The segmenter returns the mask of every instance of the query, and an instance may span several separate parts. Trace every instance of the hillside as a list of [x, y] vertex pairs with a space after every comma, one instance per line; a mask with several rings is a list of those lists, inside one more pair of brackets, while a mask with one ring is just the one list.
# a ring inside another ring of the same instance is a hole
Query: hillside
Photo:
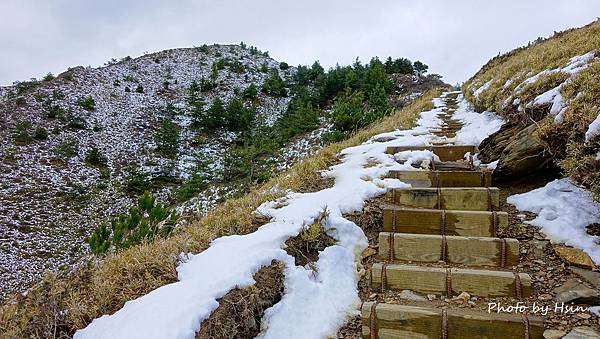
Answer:
[[[215, 87], [201, 92], [207, 105], [218, 97], [226, 103], [252, 83], [260, 89], [269, 76], [269, 71], [260, 71], [261, 67], [277, 70], [282, 78], [292, 78], [295, 68], [280, 70], [278, 62], [258, 52], [254, 53], [239, 46], [212, 46], [204, 48], [170, 50], [143, 56], [135, 59], [127, 58], [100, 68], [75, 67], [53, 79], [18, 83], [14, 86], [2, 88], [0, 99], [0, 148], [1, 160], [0, 181], [4, 184], [0, 191], [2, 247], [0, 284], [3, 292], [26, 286], [39, 277], [44, 270], [69, 267], [74, 259], [88, 252], [84, 240], [98, 223], [127, 210], [132, 205], [139, 190], [151, 189], [163, 200], [169, 199], [176, 187], [201, 170], [209, 169], [214, 172], [221, 168], [225, 152], [238, 133], [232, 132], [207, 135], [194, 127], [193, 107], [189, 100], [191, 83], [211, 79], [212, 65], [224, 60], [234, 60], [239, 70], [232, 65], [223, 66], [212, 75]], [[255, 100], [258, 126], [270, 126], [284, 113], [291, 97], [271, 96], [259, 91]], [[157, 136], [164, 131], [178, 134], [174, 141], [160, 140]], [[203, 198], [214, 202], [220, 199], [219, 194]], [[205, 212], [210, 205], [203, 201], [199, 213]]]
[[599, 152], [600, 148], [599, 138], [600, 74], [600, 22], [596, 21], [584, 27], [557, 33], [547, 39], [539, 39], [530, 44], [494, 58], [464, 84], [463, 89], [467, 97], [479, 111], [493, 111], [506, 118], [509, 122], [502, 130], [482, 145], [482, 160], [487, 162], [499, 160], [497, 174], [503, 177], [516, 178], [538, 174], [545, 171], [554, 171], [567, 176], [589, 188], [598, 196], [600, 192]]
[[[86, 241], [98, 227], [129, 211], [144, 192], [153, 194], [156, 206], [175, 206], [177, 220], [175, 224], [148, 232], [161, 234], [201, 217], [216, 204], [229, 197], [245, 192], [253, 185], [264, 181], [277, 171], [284, 170], [322, 147], [322, 135], [333, 128], [325, 111], [336, 92], [335, 88], [320, 90], [321, 86], [334, 86], [318, 63], [298, 74], [296, 68], [274, 60], [266, 53], [243, 44], [239, 45], [217, 45], [162, 51], [133, 59], [111, 60], [103, 68], [75, 67], [55, 77], [49, 74], [42, 80], [31, 80], [0, 88], [0, 203], [2, 215], [0, 219], [0, 298], [12, 291], [22, 292], [47, 270], [55, 271], [68, 268], [90, 252]], [[440, 82], [438, 78], [398, 75], [387, 90], [394, 94], [396, 107]], [[144, 238], [144, 234], [133, 234], [118, 246], [127, 246]], [[106, 251], [102, 237], [97, 237], [93, 251]]]

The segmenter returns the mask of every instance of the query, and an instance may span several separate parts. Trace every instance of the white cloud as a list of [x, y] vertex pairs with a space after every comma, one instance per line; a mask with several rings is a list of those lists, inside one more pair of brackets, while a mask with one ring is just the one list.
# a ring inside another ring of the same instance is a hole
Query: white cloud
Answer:
[[175, 47], [187, 47], [204, 43], [238, 43], [242, 40], [269, 52], [276, 59], [295, 64], [308, 64], [317, 59], [326, 66], [351, 63], [357, 56], [364, 60], [376, 55], [384, 58], [389, 55], [421, 60], [430, 65], [432, 71], [442, 74], [448, 82], [464, 81], [491, 57], [533, 40], [573, 26], [580, 26], [592, 21], [600, 11], [600, 2], [593, 0], [565, 0], [493, 1], [394, 0], [366, 1], [332, 0], [328, 1], [306, 0], [302, 1], [282, 0], [159, 1], [107, 0], [101, 2], [69, 0], [4, 0], [0, 5], [0, 84], [42, 76], [48, 72], [58, 73], [70, 66], [81, 65], [97, 66], [114, 57], [133, 56]]

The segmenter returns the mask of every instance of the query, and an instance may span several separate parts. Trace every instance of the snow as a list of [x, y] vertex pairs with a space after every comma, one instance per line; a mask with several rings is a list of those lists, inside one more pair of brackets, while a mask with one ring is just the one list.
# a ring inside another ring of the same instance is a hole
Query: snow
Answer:
[[[338, 329], [352, 316], [358, 314], [360, 305], [357, 287], [360, 256], [369, 243], [361, 228], [343, 217], [344, 214], [362, 210], [365, 200], [383, 194], [391, 187], [410, 187], [398, 179], [382, 178], [391, 170], [406, 169], [406, 164], [398, 164], [396, 157], [410, 162], [433, 157], [431, 152], [413, 152], [390, 155], [385, 152], [389, 146], [429, 146], [441, 140], [431, 133], [431, 129], [439, 128], [441, 120], [436, 116], [445, 112], [445, 105], [438, 99], [433, 110], [422, 113], [415, 129], [399, 130], [375, 136], [363, 144], [345, 149], [340, 154], [341, 162], [321, 174], [335, 180], [333, 187], [310, 193], [289, 193], [282, 198], [262, 204], [255, 212], [272, 218], [270, 222], [250, 234], [221, 237], [213, 241], [208, 249], [201, 253], [182, 255], [183, 262], [177, 268], [179, 281], [159, 288], [144, 296], [128, 302], [115, 314], [102, 316], [75, 334], [76, 338], [193, 338], [200, 325], [218, 306], [218, 299], [234, 288], [243, 288], [254, 284], [253, 276], [258, 270], [276, 260], [285, 263], [285, 291], [281, 301], [265, 311], [260, 338], [319, 338], [335, 336]], [[294, 259], [284, 249], [286, 240], [299, 234], [303, 228], [312, 224], [321, 215], [325, 215], [323, 226], [328, 234], [336, 240], [336, 244], [322, 251], [314, 267], [295, 266]], [[463, 132], [474, 134], [479, 125], [474, 123]]]
[[556, 243], [561, 243], [578, 248], [589, 254], [596, 264], [600, 264], [600, 249], [598, 237], [587, 234], [586, 227], [591, 224], [600, 222], [600, 205], [594, 201], [593, 196], [590, 192], [574, 184], [568, 179], [559, 179], [549, 183], [544, 187], [533, 190], [529, 192], [508, 197], [507, 202], [515, 206], [521, 211], [529, 211], [537, 214], [536, 218], [526, 223], [540, 227], [550, 240]]
[[490, 87], [493, 81], [494, 80], [491, 80], [489, 81], [480, 87], [476, 90], [474, 91], [473, 95], [477, 98], [479, 98], [480, 95]]
[[[527, 79], [515, 88], [513, 95], [509, 99], [518, 94], [528, 85], [536, 82], [541, 76], [559, 73], [563, 73], [567, 75], [567, 79], [557, 86], [535, 97], [533, 101], [528, 103], [525, 107], [538, 107], [546, 105], [551, 105], [550, 114], [555, 117], [554, 122], [558, 124], [562, 123], [568, 104], [563, 97], [561, 93], [562, 88], [571, 82], [573, 77], [590, 66], [591, 62], [596, 59], [596, 51], [591, 51], [585, 54], [571, 58], [565, 67], [545, 70]], [[520, 99], [516, 98], [513, 102], [513, 106], [520, 105]], [[519, 106], [518, 111], [523, 112], [523, 107]]]
[[588, 129], [585, 134], [585, 142], [587, 143], [593, 138], [599, 135], [600, 135], [600, 112], [593, 122], [589, 125]]
[[478, 146], [482, 141], [490, 135], [498, 131], [504, 123], [504, 120], [493, 112], [488, 112], [478, 113], [474, 111], [471, 104], [460, 95], [458, 96], [459, 104], [453, 118], [458, 120], [464, 123], [464, 126], [456, 133], [455, 142], [458, 144], [470, 144]]

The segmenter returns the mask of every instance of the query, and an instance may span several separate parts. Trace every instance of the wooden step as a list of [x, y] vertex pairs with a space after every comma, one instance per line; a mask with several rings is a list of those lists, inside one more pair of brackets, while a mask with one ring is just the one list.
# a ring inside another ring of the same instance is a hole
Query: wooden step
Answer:
[[508, 213], [504, 212], [470, 211], [448, 210], [422, 209], [405, 208], [394, 206], [389, 206], [384, 208], [383, 213], [383, 230], [387, 232], [392, 232], [422, 234], [431, 234], [448, 235], [490, 237], [496, 237], [498, 228], [504, 228], [508, 227]]
[[[362, 319], [362, 333], [364, 339], [387, 338], [420, 339], [426, 338], [437, 339], [441, 338], [452, 339], [507, 339], [524, 338], [527, 332], [531, 339], [543, 338], [544, 327], [542, 319], [538, 317], [501, 313], [491, 313], [462, 310], [446, 310], [423, 307], [396, 305], [369, 302], [365, 302], [362, 307], [361, 315]], [[441, 336], [445, 332], [447, 336]]]
[[[430, 169], [434, 169], [438, 171], [475, 171], [477, 168], [466, 162], [460, 162], [456, 161], [450, 162], [441, 162], [435, 161], [432, 165], [430, 160], [426, 160], [428, 164], [428, 168], [431, 167]], [[416, 169], [420, 169], [425, 168], [422, 164], [426, 161], [419, 162], [414, 162], [410, 165]], [[403, 164], [406, 162], [404, 161], [398, 161], [398, 163]]]
[[513, 297], [519, 299], [530, 296], [532, 291], [531, 286], [531, 279], [529, 275], [524, 273], [516, 273], [508, 271], [497, 271], [453, 268], [431, 267], [424, 267], [408, 265], [374, 263], [371, 270], [370, 280], [372, 288], [383, 290], [409, 290], [423, 294], [445, 295], [451, 297], [466, 292], [473, 296], [489, 298], [502, 297]]
[[421, 263], [434, 263], [442, 261], [451, 264], [462, 265], [474, 267], [507, 267], [516, 266], [519, 262], [519, 242], [515, 239], [503, 238], [449, 236], [394, 233], [382, 232], [379, 235], [379, 257], [384, 260]]
[[492, 186], [492, 171], [430, 171], [416, 170], [414, 171], [390, 171], [387, 177], [396, 178], [415, 187], [423, 188], [432, 187], [488, 187]]
[[402, 207], [434, 209], [459, 210], [490, 211], [498, 210], [499, 206], [499, 189], [494, 187], [486, 188], [412, 188], [392, 189], [387, 193], [391, 203], [395, 204]]
[[444, 146], [395, 146], [387, 148], [386, 153], [391, 154], [395, 154], [399, 152], [406, 151], [428, 150], [432, 152], [438, 156], [441, 161], [453, 161], [460, 160], [464, 158], [465, 153], [470, 152], [473, 154], [476, 152], [476, 147], [472, 145], [446, 145]]

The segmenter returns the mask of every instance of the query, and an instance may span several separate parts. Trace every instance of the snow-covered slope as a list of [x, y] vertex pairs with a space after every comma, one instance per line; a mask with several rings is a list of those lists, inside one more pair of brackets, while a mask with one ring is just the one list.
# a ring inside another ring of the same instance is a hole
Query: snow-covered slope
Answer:
[[[0, 300], [5, 292], [24, 289], [47, 269], [54, 270], [70, 266], [75, 259], [88, 252], [84, 240], [97, 225], [109, 216], [126, 211], [133, 201], [121, 188], [126, 168], [131, 166], [157, 179], [164, 178], [177, 182], [187, 177], [194, 170], [199, 158], [209, 163], [210, 168], [218, 168], [225, 151], [235, 135], [230, 133], [206, 137], [197, 129], [191, 128], [190, 107], [186, 99], [191, 84], [213, 76], [213, 65], [220, 60], [237, 61], [243, 66], [243, 71], [227, 66], [217, 71], [216, 88], [201, 92], [207, 106], [217, 96], [226, 103], [236, 94], [254, 83], [259, 89], [257, 104], [259, 126], [273, 124], [286, 109], [290, 97], [272, 97], [259, 92], [269, 73], [264, 69], [276, 69], [284, 80], [295, 73], [295, 67], [280, 69], [280, 63], [253, 49], [215, 45], [195, 48], [169, 50], [132, 59], [127, 58], [100, 68], [76, 67], [49, 81], [26, 82], [0, 89]], [[155, 133], [161, 120], [168, 117], [182, 129], [178, 154], [169, 159], [155, 152]], [[18, 125], [29, 124], [28, 130], [44, 129], [48, 134], [46, 139], [41, 138], [25, 143], [15, 142]], [[94, 146], [108, 159], [106, 173], [85, 164], [85, 155]], [[205, 211], [225, 193], [219, 191], [216, 196], [199, 197], [193, 212]], [[95, 108], [87, 109], [78, 104], [78, 100], [89, 96], [95, 100]], [[73, 146], [73, 154], [69, 157], [59, 157], [60, 147]], [[154, 188], [163, 199], [172, 188], [168, 185]], [[55, 118], [49, 111], [59, 112]]]

